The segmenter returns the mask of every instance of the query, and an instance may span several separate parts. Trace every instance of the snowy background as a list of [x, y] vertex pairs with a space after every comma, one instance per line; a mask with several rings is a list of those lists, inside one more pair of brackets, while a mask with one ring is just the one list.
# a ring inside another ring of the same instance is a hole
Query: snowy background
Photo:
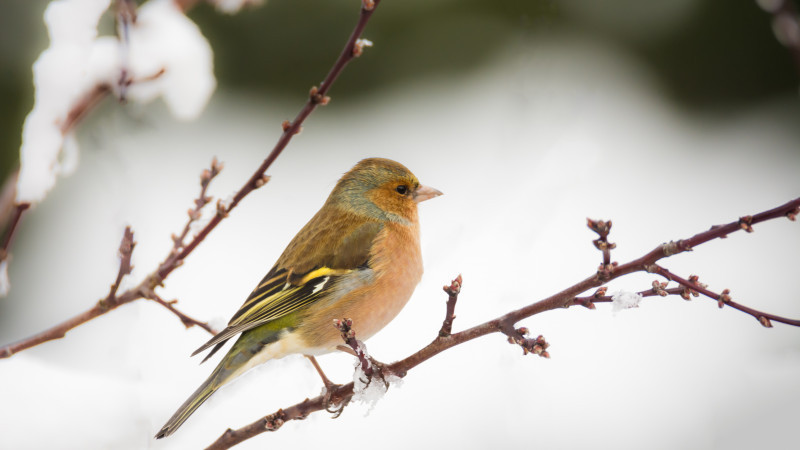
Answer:
[[[401, 315], [367, 344], [372, 355], [386, 363], [404, 358], [432, 340], [441, 325], [446, 297], [440, 288], [460, 272], [465, 279], [453, 331], [458, 331], [548, 296], [592, 274], [601, 260], [584, 219], [612, 219], [613, 259], [622, 263], [638, 257], [664, 241], [688, 237], [711, 226], [777, 206], [800, 195], [800, 134], [797, 90], [724, 111], [694, 110], [677, 105], [648, 67], [617, 46], [580, 33], [554, 32], [519, 37], [461, 76], [433, 76], [387, 86], [350, 101], [338, 101], [335, 86], [331, 104], [317, 111], [269, 172], [273, 181], [248, 197], [168, 280], [161, 293], [187, 314], [221, 328], [303, 224], [316, 212], [340, 175], [362, 158], [379, 155], [402, 162], [424, 182], [446, 194], [420, 206], [425, 277]], [[701, 297], [689, 302], [672, 297], [645, 299], [639, 308], [612, 314], [609, 304], [548, 312], [520, 323], [550, 341], [550, 360], [525, 355], [497, 334], [449, 350], [415, 369], [367, 414], [367, 405], [350, 405], [336, 421], [320, 413], [243, 443], [240, 448], [304, 448], [360, 444], [392, 449], [411, 447], [485, 448], [491, 445], [573, 449], [794, 448], [800, 412], [800, 330], [777, 323], [765, 330], [754, 318]], [[163, 104], [121, 106], [105, 103], [79, 127], [80, 162], [72, 176], [61, 178], [45, 200], [25, 217], [10, 262], [11, 293], [0, 301], [0, 343], [20, 339], [83, 311], [106, 294], [117, 270], [116, 250], [126, 224], [135, 231], [134, 273], [122, 286], [132, 286], [153, 269], [171, 247], [170, 233], [179, 231], [198, 191], [199, 174], [215, 155], [226, 164], [210, 193], [225, 199], [249, 176], [278, 138], [281, 121], [294, 116], [301, 104], [222, 87], [196, 122], [176, 122]], [[321, 382], [304, 357], [290, 357], [261, 366], [215, 394], [173, 436], [156, 442], [152, 436], [213, 368], [187, 356], [209, 337], [201, 328], [185, 330], [177, 318], [155, 303], [139, 300], [70, 332], [67, 337], [0, 361], [0, 448], [29, 449], [52, 448], [176, 449], [206, 447], [228, 427], [238, 428], [276, 410], [320, 393]], [[764, 311], [799, 318], [800, 306], [794, 286], [800, 266], [799, 224], [777, 219], [662, 262], [682, 277], [695, 274], [713, 290], [731, 289], [734, 300]], [[352, 379], [352, 358], [344, 354], [321, 357], [320, 362], [335, 382]], [[639, 274], [610, 283], [610, 291], [647, 289], [656, 276]], [[344, 75], [358, 80], [358, 66], [383, 48], [379, 39]]]

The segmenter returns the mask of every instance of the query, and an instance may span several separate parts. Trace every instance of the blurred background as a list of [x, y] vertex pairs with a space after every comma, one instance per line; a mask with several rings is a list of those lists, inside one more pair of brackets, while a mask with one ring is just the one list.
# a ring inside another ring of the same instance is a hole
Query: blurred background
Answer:
[[[585, 224], [586, 217], [613, 220], [614, 259], [624, 263], [663, 243], [782, 204], [800, 194], [800, 105], [797, 70], [789, 52], [774, 37], [770, 16], [754, 1], [694, 0], [651, 1], [383, 0], [364, 34], [376, 44], [347, 68], [331, 92], [332, 103], [316, 111], [269, 172], [273, 181], [247, 198], [168, 281], [161, 294], [189, 314], [221, 328], [293, 236], [322, 203], [338, 177], [362, 157], [381, 156], [398, 160], [446, 195], [420, 206], [426, 275], [402, 315], [367, 343], [373, 356], [388, 362], [403, 358], [432, 340], [442, 321], [446, 297], [440, 287], [462, 272], [465, 280], [454, 329], [460, 330], [547, 296], [592, 274], [601, 260]], [[551, 448], [794, 448], [800, 411], [800, 330], [779, 324], [764, 330], [754, 318], [701, 298], [691, 301], [647, 298], [640, 308], [612, 315], [609, 305], [549, 312], [522, 323], [550, 341], [552, 360], [525, 357], [498, 335], [458, 347], [415, 369], [373, 409], [353, 404], [335, 421], [320, 414], [247, 442], [242, 448], [322, 446], [337, 442], [368, 442], [395, 449], [414, 445], [483, 448], [493, 445]], [[136, 232], [135, 270], [124, 286], [134, 286], [165, 256], [198, 190], [198, 175], [215, 155], [227, 165], [210, 192], [223, 199], [234, 193], [278, 140], [281, 120], [292, 118], [332, 64], [356, 21], [357, 0], [273, 0], [228, 16], [202, 3], [188, 13], [213, 47], [218, 87], [205, 113], [193, 123], [176, 122], [161, 103], [119, 105], [107, 98], [78, 128], [81, 157], [76, 174], [61, 178], [46, 200], [26, 214], [12, 251], [10, 295], [0, 300], [0, 344], [20, 339], [85, 310], [105, 294], [117, 271], [116, 251], [125, 224]], [[208, 338], [203, 330], [186, 329], [160, 306], [140, 300], [70, 332], [66, 339], [42, 345], [0, 362], [0, 448], [195, 448], [208, 445], [228, 427], [238, 427], [319, 392], [318, 376], [300, 356], [270, 363], [216, 394], [173, 437], [157, 442], [150, 438], [212, 369], [187, 356]], [[798, 224], [777, 220], [667, 260], [664, 265], [682, 277], [696, 272], [716, 292], [731, 288], [735, 300], [768, 312], [800, 318], [800, 303], [792, 289], [800, 268]], [[46, 0], [9, 0], [0, 13], [0, 177], [16, 168], [22, 122], [34, 103], [30, 66], [49, 41], [42, 20]], [[353, 375], [349, 357], [331, 354], [320, 361], [334, 380], [345, 382]], [[642, 275], [613, 282], [609, 290], [646, 290], [655, 277]], [[113, 31], [112, 18], [104, 17], [100, 30]]]
[[[798, 78], [790, 56], [772, 34], [770, 17], [754, 1], [692, 0], [657, 1], [644, 3], [631, 0], [609, 0], [598, 2], [575, 0], [508, 0], [488, 2], [479, 0], [405, 1], [382, 4], [382, 13], [375, 17], [368, 36], [382, 47], [360, 63], [356, 74], [344, 77], [337, 83], [338, 102], [346, 103], [381, 94], [386, 88], [440, 79], [459, 78], [496, 63], [496, 56], [514, 46], [567, 37], [589, 41], [621, 53], [646, 71], [663, 97], [682, 111], [720, 116], [730, 115], [797, 92]], [[308, 86], [318, 82], [328, 69], [353, 21], [352, 2], [341, 0], [304, 0], [301, 6], [290, 0], [270, 0], [266, 7], [250, 8], [241, 14], [225, 15], [202, 3], [188, 13], [209, 40], [215, 52], [216, 73], [221, 91], [247, 92], [251, 96], [294, 105], [304, 98]], [[22, 122], [32, 106], [31, 64], [48, 43], [41, 17], [47, 0], [10, 0], [4, 3], [0, 26], [0, 98], [0, 144], [3, 148], [0, 175], [6, 175], [18, 160]], [[106, 16], [105, 32], [112, 30], [110, 18]], [[797, 116], [787, 111], [787, 120], [797, 120]]]

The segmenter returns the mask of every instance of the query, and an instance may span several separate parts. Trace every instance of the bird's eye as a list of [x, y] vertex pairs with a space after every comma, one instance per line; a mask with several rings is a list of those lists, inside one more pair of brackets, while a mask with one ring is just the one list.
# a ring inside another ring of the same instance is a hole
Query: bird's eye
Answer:
[[400, 194], [403, 195], [407, 194], [408, 191], [408, 187], [405, 185], [399, 185], [396, 187], [396, 191]]

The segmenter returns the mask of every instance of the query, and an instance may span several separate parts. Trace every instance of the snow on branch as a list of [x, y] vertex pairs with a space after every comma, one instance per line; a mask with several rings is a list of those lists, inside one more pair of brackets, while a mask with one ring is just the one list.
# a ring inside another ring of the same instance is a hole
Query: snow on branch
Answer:
[[71, 173], [77, 165], [78, 147], [74, 137], [75, 124], [86, 112], [108, 93], [114, 93], [118, 98], [145, 103], [161, 96], [176, 119], [188, 120], [196, 118], [203, 110], [216, 86], [213, 70], [213, 55], [210, 46], [198, 28], [172, 0], [150, 0], [134, 13], [132, 7], [119, 7], [120, 36], [98, 36], [98, 23], [111, 4], [110, 0], [55, 0], [45, 9], [44, 20], [49, 32], [50, 43], [33, 65], [35, 103], [23, 126], [23, 137], [20, 152], [21, 165], [16, 198], [17, 203], [38, 203], [53, 186], [58, 175]]
[[[210, 46], [198, 27], [184, 13], [198, 0], [149, 0], [137, 10], [134, 0], [61, 0], [54, 0], [45, 8], [44, 19], [51, 42], [33, 64], [34, 106], [23, 123], [20, 166], [11, 195], [14, 199], [14, 209], [0, 249], [0, 297], [7, 295], [10, 285], [7, 275], [8, 257], [11, 241], [22, 215], [30, 206], [43, 200], [60, 175], [69, 175], [78, 165], [78, 145], [75, 136], [76, 125], [107, 96], [112, 93], [120, 102], [132, 101], [146, 103], [162, 98], [173, 116], [180, 120], [192, 120], [201, 114], [217, 85], [213, 70], [213, 54]], [[224, 13], [235, 13], [244, 6], [261, 4], [261, 0], [208, 0]], [[98, 36], [98, 23], [111, 9], [116, 16], [117, 36]]]

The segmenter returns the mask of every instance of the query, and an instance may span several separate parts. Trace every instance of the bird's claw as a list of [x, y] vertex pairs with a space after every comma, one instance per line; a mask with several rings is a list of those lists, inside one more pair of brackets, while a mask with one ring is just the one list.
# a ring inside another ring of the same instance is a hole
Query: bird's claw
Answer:
[[333, 383], [326, 383], [324, 389], [322, 403], [325, 410], [333, 415], [333, 418], [338, 418], [343, 411], [347, 403], [342, 397], [337, 394], [342, 385]]

